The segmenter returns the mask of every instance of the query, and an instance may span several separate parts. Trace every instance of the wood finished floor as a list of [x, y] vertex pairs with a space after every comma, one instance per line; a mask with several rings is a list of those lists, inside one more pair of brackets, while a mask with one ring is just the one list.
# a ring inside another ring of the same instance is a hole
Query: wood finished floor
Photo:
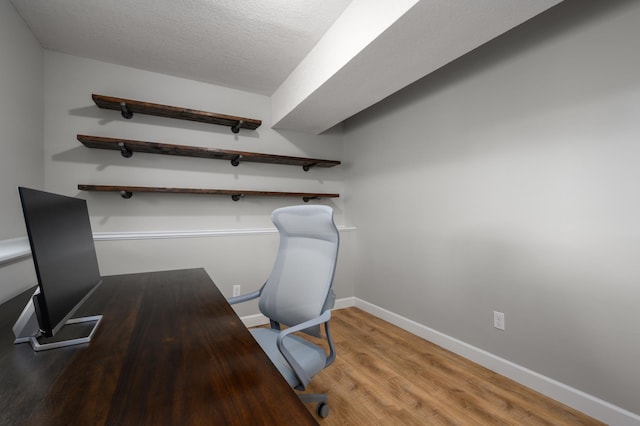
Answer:
[[[315, 416], [321, 425], [530, 425], [601, 425], [602, 423], [540, 394], [356, 308], [335, 310], [332, 317], [332, 332], [337, 349], [337, 357], [334, 363], [314, 378], [307, 391], [329, 394], [330, 414], [325, 420]], [[307, 404], [310, 411], [315, 412], [315, 405]]]

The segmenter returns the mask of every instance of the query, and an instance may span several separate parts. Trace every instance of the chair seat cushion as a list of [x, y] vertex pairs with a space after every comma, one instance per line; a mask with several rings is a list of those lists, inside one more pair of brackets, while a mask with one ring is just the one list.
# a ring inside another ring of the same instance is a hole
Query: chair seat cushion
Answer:
[[[288, 335], [284, 341], [284, 345], [304, 370], [312, 377], [319, 372], [325, 367], [326, 359], [326, 354], [322, 348], [306, 340], [294, 335]], [[277, 348], [277, 337], [280, 331], [267, 328], [257, 328], [250, 331], [253, 336], [291, 387], [296, 388], [302, 384], [295, 374], [293, 370]]]

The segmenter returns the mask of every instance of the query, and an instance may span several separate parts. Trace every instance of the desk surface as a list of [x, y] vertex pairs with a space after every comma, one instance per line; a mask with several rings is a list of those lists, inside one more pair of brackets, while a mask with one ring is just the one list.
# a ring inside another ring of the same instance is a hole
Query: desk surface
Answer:
[[77, 312], [76, 316], [103, 314], [103, 319], [91, 343], [35, 353], [28, 344], [14, 345], [11, 327], [31, 294], [26, 292], [0, 306], [0, 424], [85, 424], [89, 425], [198, 424], [252, 425], [259, 424], [317, 424], [314, 418], [273, 366], [203, 269], [106, 276], [102, 284]]

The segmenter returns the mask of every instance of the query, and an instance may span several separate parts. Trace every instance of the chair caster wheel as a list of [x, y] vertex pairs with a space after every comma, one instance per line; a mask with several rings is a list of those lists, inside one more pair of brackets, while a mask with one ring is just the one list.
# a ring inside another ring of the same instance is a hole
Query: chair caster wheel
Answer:
[[328, 416], [329, 412], [329, 407], [327, 403], [325, 402], [321, 402], [317, 405], [316, 410], [316, 412], [320, 418], [325, 418]]

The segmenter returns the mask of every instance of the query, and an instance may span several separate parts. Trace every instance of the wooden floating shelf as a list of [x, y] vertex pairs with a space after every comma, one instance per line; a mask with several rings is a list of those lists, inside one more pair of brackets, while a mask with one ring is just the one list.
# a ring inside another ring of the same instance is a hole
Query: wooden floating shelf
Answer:
[[283, 192], [264, 191], [211, 189], [185, 188], [150, 187], [134, 186], [91, 185], [83, 184], [79, 184], [77, 189], [85, 191], [119, 192], [122, 197], [127, 199], [131, 197], [134, 192], [169, 193], [180, 193], [210, 195], [229, 195], [235, 202], [246, 196], [292, 197], [301, 197], [305, 203], [312, 199], [327, 198], [337, 198], [340, 194], [324, 193]]
[[254, 130], [262, 124], [261, 120], [196, 110], [187, 108], [171, 106], [110, 96], [96, 94], [92, 94], [92, 99], [99, 108], [121, 111], [123, 117], [129, 119], [136, 113], [207, 123], [226, 126], [230, 126], [234, 133], [238, 133], [240, 128]]
[[313, 167], [321, 167], [326, 168], [340, 165], [341, 161], [299, 157], [285, 156], [248, 152], [216, 149], [212, 148], [178, 145], [134, 140], [83, 135], [77, 135], [77, 139], [88, 148], [93, 148], [120, 151], [123, 156], [129, 158], [136, 152], [193, 157], [217, 159], [230, 161], [232, 165], [237, 166], [241, 162], [253, 162], [302, 166], [306, 172]]

